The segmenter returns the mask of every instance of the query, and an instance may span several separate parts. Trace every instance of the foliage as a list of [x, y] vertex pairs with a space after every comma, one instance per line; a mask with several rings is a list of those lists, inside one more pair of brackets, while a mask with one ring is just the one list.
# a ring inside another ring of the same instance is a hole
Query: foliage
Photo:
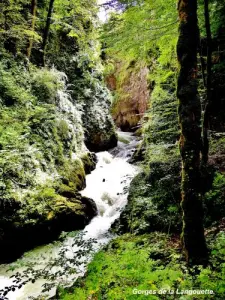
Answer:
[[[64, 282], [66, 285], [68, 277], [76, 277], [76, 274], [82, 272], [85, 265], [83, 258], [84, 256], [88, 262], [92, 256], [94, 251], [94, 247], [96, 240], [92, 239], [84, 240], [85, 232], [80, 233], [76, 233], [75, 237], [73, 234], [73, 242], [61, 246], [60, 242], [54, 243], [60, 248], [56, 256], [53, 251], [51, 254], [49, 260], [47, 263], [44, 261], [44, 257], [37, 252], [37, 257], [34, 259], [29, 259], [29, 255], [23, 263], [23, 271], [19, 272], [12, 276], [13, 280], [13, 285], [6, 287], [0, 291], [0, 296], [2, 300], [10, 300], [7, 296], [10, 291], [14, 291], [21, 288], [21, 287], [29, 282], [34, 283], [39, 279], [46, 279], [47, 281], [43, 286], [42, 292], [44, 297], [46, 292], [50, 291], [59, 281]], [[16, 262], [12, 268], [18, 269], [18, 264], [17, 266]], [[62, 234], [61, 239], [65, 241], [65, 236], [64, 238]], [[45, 267], [42, 268], [36, 267], [41, 265]], [[52, 194], [52, 191], [48, 191], [49, 195]]]
[[214, 134], [212, 131], [210, 138], [210, 154], [211, 156], [216, 155], [223, 155], [225, 152], [225, 141], [224, 134], [220, 132], [218, 133], [214, 132]]
[[[52, 17], [53, 21], [51, 29], [53, 39], [49, 39], [54, 43], [48, 47], [55, 52], [54, 55], [60, 50], [60, 46], [62, 42], [60, 38], [68, 41], [70, 45], [74, 47], [90, 53], [88, 48], [88, 44], [94, 37], [93, 35], [95, 27], [95, 20], [97, 12], [96, 4], [96, 0], [86, 1], [82, 0], [76, 1], [66, 1], [56, 0], [54, 7], [54, 11]], [[68, 44], [64, 44], [65, 50], [67, 46], [68, 48]], [[67, 48], [67, 50], [73, 51], [72, 50]], [[51, 48], [53, 47], [58, 46], [55, 48]]]
[[[161, 1], [142, 1], [133, 3], [121, 12], [117, 13], [113, 12], [110, 16], [109, 20], [102, 26], [102, 33], [101, 37], [103, 45], [103, 57], [105, 61], [106, 79], [114, 75], [116, 83], [112, 108], [112, 114], [117, 123], [121, 124], [122, 130], [126, 130], [126, 123], [131, 124], [138, 123], [140, 116], [135, 116], [136, 110], [136, 103], [142, 101], [142, 93], [146, 93], [145, 87], [142, 83], [143, 78], [140, 75], [140, 70], [146, 68], [149, 76], [145, 78], [147, 91], [150, 95], [148, 102], [149, 109], [142, 119], [145, 144], [146, 149], [151, 142], [157, 143], [165, 141], [176, 142], [178, 135], [177, 111], [176, 91], [176, 75], [177, 67], [175, 50], [177, 39], [177, 17], [174, 1], [165, 2]], [[143, 108], [143, 102], [139, 105]]]
[[29, 21], [30, 17], [30, 13], [27, 9], [28, 4], [31, 2], [27, 0], [17, 0], [19, 1], [11, 0], [7, 1], [5, 0], [0, 2], [0, 12], [1, 10], [0, 19], [0, 37], [1, 51], [8, 51], [14, 54], [23, 53], [25, 52], [26, 46], [30, 37], [36, 42], [40, 42], [41, 38], [38, 32], [34, 32], [34, 31], [30, 29], [30, 25]]
[[170, 40], [176, 38], [177, 35], [176, 30], [177, 26], [176, 3], [172, 0], [167, 2], [159, 0], [161, 1], [143, 1], [140, 3], [125, 10], [123, 14], [113, 14], [110, 20], [105, 25], [104, 32], [102, 38], [108, 49], [107, 51], [112, 54], [116, 53], [116, 57], [128, 58], [134, 60], [141, 59], [148, 60], [149, 54], [157, 55], [157, 47], [161, 44], [165, 44]]
[[161, 66], [156, 69], [155, 86], [151, 95], [151, 102], [148, 116], [149, 120], [143, 126], [145, 134], [145, 138], [144, 142], [147, 148], [150, 143], [156, 144], [161, 143], [167, 143], [171, 144], [175, 143], [178, 139], [179, 134], [178, 133], [177, 110], [177, 100], [175, 94], [175, 82], [176, 74], [168, 69], [160, 70]]
[[[149, 109], [146, 114], [142, 130], [144, 139], [141, 147], [136, 154], [137, 158], [142, 151], [143, 166], [144, 171], [135, 178], [131, 184], [127, 205], [118, 223], [115, 227], [123, 232], [132, 232], [138, 234], [152, 230], [179, 231], [180, 227], [180, 187], [176, 184], [180, 179], [180, 163], [178, 149], [176, 145], [178, 138], [177, 103], [176, 96], [176, 78], [177, 66], [175, 53], [176, 39], [175, 29], [177, 28], [175, 11], [173, 4], [144, 1], [142, 5], [128, 9], [121, 15], [112, 15], [110, 21], [105, 25], [103, 37], [106, 42], [106, 53], [117, 61], [121, 59], [124, 66], [120, 71], [117, 81], [120, 88], [123, 84], [124, 78], [128, 77], [132, 66], [140, 64], [142, 60], [149, 67], [149, 76], [148, 81], [151, 92]], [[124, 96], [117, 87], [115, 101], [124, 101]], [[165, 37], [162, 32], [163, 28], [168, 31]], [[153, 35], [154, 40], [149, 39], [149, 32]], [[136, 35], [138, 39], [142, 39], [140, 44], [135, 39]], [[174, 23], [167, 26], [174, 19]], [[128, 46], [129, 50], [124, 47]]]
[[219, 173], [215, 173], [215, 174], [211, 190], [205, 194], [204, 198], [204, 202], [206, 206], [205, 216], [206, 216], [207, 223], [212, 223], [213, 221], [217, 221], [223, 218], [225, 214], [224, 208], [225, 204], [225, 178], [224, 174]]
[[57, 94], [57, 90], [59, 90], [63, 88], [63, 86], [62, 81], [59, 81], [60, 72], [51, 72], [50, 73], [48, 69], [39, 69], [33, 74], [32, 83], [32, 91], [33, 93], [37, 98], [39, 102], [54, 104], [56, 103]]
[[128, 204], [122, 214], [119, 221], [114, 226], [116, 231], [121, 232], [131, 232], [137, 234], [147, 233], [148, 231], [160, 230], [164, 232], [179, 232], [181, 227], [180, 214], [180, 187], [176, 184], [180, 179], [180, 162], [177, 149], [173, 146], [159, 145], [152, 144], [148, 159], [148, 164], [143, 172], [142, 172], [134, 178], [129, 189]]
[[[73, 216], [74, 220], [70, 225], [81, 228], [83, 220], [87, 222], [89, 218], [86, 207], [95, 208], [89, 201], [82, 203], [82, 199], [76, 193], [85, 186], [85, 172], [90, 172], [96, 164], [93, 158], [88, 156], [87, 150], [84, 145], [84, 131], [82, 126], [81, 111], [71, 101], [70, 94], [66, 89], [65, 74], [54, 69], [39, 69], [32, 65], [27, 68], [23, 62], [14, 61], [8, 58], [2, 61], [0, 66], [1, 82], [0, 86], [1, 90], [0, 153], [0, 162], [1, 178], [0, 182], [1, 198], [0, 220], [1, 232], [5, 232], [5, 238], [0, 238], [1, 247], [5, 250], [5, 255], [13, 257], [19, 255], [28, 248], [30, 244], [34, 246], [44, 240], [48, 241], [57, 236], [60, 232], [57, 222], [63, 221], [61, 228], [70, 228], [62, 215], [67, 215], [67, 220]], [[25, 236], [32, 230], [37, 232], [35, 239], [24, 240]], [[15, 244], [20, 239], [20, 245], [16, 251], [6, 239], [10, 241], [9, 234]], [[42, 240], [40, 234], [46, 226], [51, 229], [42, 234]]]
[[[29, 83], [30, 85], [30, 80], [28, 74], [24, 69], [24, 73], [25, 77], [23, 78], [20, 77], [21, 73], [21, 69], [20, 68], [15, 62], [11, 62], [10, 60], [3, 60], [0, 64], [0, 79], [1, 77], [0, 90], [1, 95], [0, 98], [1, 104], [4, 105], [8, 106], [16, 104], [30, 106], [28, 105], [32, 103], [35, 101], [35, 97], [31, 93]], [[10, 64], [12, 64], [13, 71], [8, 71], [9, 65]]]
[[[93, 261], [89, 264], [87, 273], [85, 277], [78, 280], [73, 287], [65, 290], [61, 290], [59, 298], [64, 300], [77, 299], [82, 300], [90, 298], [103, 299], [136, 299], [137, 297], [141, 299], [146, 299], [146, 295], [142, 294], [138, 295], [133, 290], [156, 290], [156, 295], [148, 295], [148, 299], [196, 299], [196, 295], [182, 295], [176, 294], [176, 291], [187, 290], [213, 290], [214, 295], [197, 295], [197, 299], [223, 299], [225, 294], [224, 285], [224, 252], [223, 248], [225, 239], [224, 232], [219, 233], [215, 239], [211, 236], [209, 237], [210, 249], [212, 256], [209, 267], [205, 269], [191, 270], [189, 273], [180, 253], [180, 246], [177, 239], [163, 234], [155, 232], [155, 233], [137, 236], [129, 234], [124, 235], [112, 241], [106, 249], [96, 254]], [[158, 292], [163, 289], [167, 291], [165, 295], [159, 295]], [[172, 289], [175, 294], [169, 294]]]
[[[0, 160], [1, 224], [4, 230], [16, 240], [17, 229], [22, 230], [25, 237], [35, 228], [43, 233], [54, 227], [70, 229], [75, 219], [81, 220], [79, 229], [85, 224], [81, 216], [88, 222], [84, 205], [77, 191], [85, 187], [85, 175], [95, 167], [95, 157], [88, 153], [84, 143], [92, 150], [99, 151], [115, 146], [117, 141], [112, 121], [108, 113], [112, 99], [103, 82], [103, 69], [100, 59], [100, 47], [98, 31], [96, 0], [75, 0], [69, 1], [55, 0], [46, 52], [46, 68], [38, 68], [49, 1], [38, 1], [37, 17], [33, 28], [31, 28], [30, 0], [8, 0], [0, 3], [0, 109]], [[160, 230], [167, 233], [180, 232], [181, 223], [180, 212], [180, 174], [181, 168], [177, 145], [178, 135], [176, 88], [177, 66], [175, 53], [178, 21], [175, 1], [151, 0], [122, 0], [109, 2], [119, 4], [120, 11], [112, 13], [109, 20], [101, 28], [102, 55], [105, 65], [105, 75], [116, 74], [118, 86], [113, 101], [125, 101], [128, 96], [124, 91], [124, 87], [132, 72], [146, 66], [150, 74], [146, 81], [151, 94], [149, 109], [145, 116], [143, 129], [144, 139], [141, 148], [143, 152], [143, 171], [132, 182], [127, 206], [117, 225], [121, 231], [130, 233], [117, 238], [103, 251], [97, 254], [89, 267], [86, 277], [78, 280], [76, 287], [61, 292], [61, 299], [137, 299], [132, 293], [133, 288], [144, 289], [209, 288], [214, 290], [217, 299], [224, 299], [224, 231], [209, 237], [211, 260], [207, 269], [188, 270], [181, 256], [177, 239], [164, 234], [150, 231]], [[74, 265], [80, 266], [78, 258], [89, 253], [93, 241], [78, 240], [73, 242], [83, 246], [83, 251], [76, 251], [70, 259], [66, 256], [67, 248], [62, 250], [57, 260], [52, 260], [45, 270], [34, 270], [34, 263], [22, 275], [18, 274], [11, 289], [19, 288], [29, 280], [33, 281], [41, 277], [54, 280], [45, 286], [46, 292], [58, 279], [75, 273]], [[205, 223], [209, 227], [224, 216], [224, 197], [225, 179], [221, 169], [217, 169], [210, 189], [203, 198], [206, 214]], [[224, 29], [224, 5], [222, 1], [210, 0], [213, 37], [220, 36]], [[224, 153], [223, 138], [212, 142], [211, 154]], [[201, 34], [204, 35], [203, 1], [199, 1], [199, 17]], [[218, 75], [221, 82], [224, 67], [222, 63], [213, 67], [213, 72]], [[30, 61], [25, 57], [29, 40], [34, 41]], [[53, 274], [49, 270], [58, 265], [62, 266], [60, 271]], [[150, 295], [150, 299], [163, 299], [156, 295]], [[193, 295], [179, 299], [195, 299]], [[166, 295], [167, 299], [174, 299], [174, 295]], [[200, 296], [200, 299], [210, 299], [210, 296]], [[109, 202], [111, 197], [104, 195]], [[140, 294], [139, 299], [147, 297]]]
[[[219, 37], [223, 35], [224, 29], [224, 20], [225, 22], [224, 16], [224, 12], [225, 8], [224, 3], [223, 1], [214, 0], [210, 0], [209, 3], [210, 18], [211, 22], [211, 27], [212, 37]], [[199, 6], [198, 13], [200, 26], [201, 34], [204, 36], [206, 36], [205, 28], [204, 23], [204, 1], [202, 0], [200, 1], [199, 2]]]

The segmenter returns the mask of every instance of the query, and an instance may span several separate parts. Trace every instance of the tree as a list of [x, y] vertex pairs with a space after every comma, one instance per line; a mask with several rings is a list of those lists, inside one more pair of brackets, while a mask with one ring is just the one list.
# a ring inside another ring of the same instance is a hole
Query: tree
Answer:
[[181, 203], [183, 214], [183, 219], [182, 242], [186, 257], [187, 262], [192, 265], [197, 264], [205, 264], [207, 261], [207, 249], [205, 241], [203, 223], [203, 211], [200, 193], [200, 161], [201, 139], [201, 105], [197, 87], [197, 51], [199, 40], [199, 34], [197, 14], [197, 0], [179, 0], [178, 5], [179, 18], [180, 22], [179, 29], [179, 36], [177, 46], [177, 53], [180, 66], [178, 81], [177, 94], [179, 101], [179, 119], [181, 130], [180, 145], [180, 149], [182, 160], [182, 199]]
[[[36, 16], [37, 10], [37, 0], [32, 0], [31, 3], [31, 10], [32, 20], [31, 25], [31, 29], [34, 33], [35, 29]], [[27, 57], [30, 58], [33, 44], [33, 40], [32, 36], [29, 40], [29, 45], [27, 51]]]
[[42, 46], [41, 63], [43, 67], [45, 64], [45, 55], [47, 43], [50, 29], [52, 13], [53, 12], [54, 0], [50, 0], [49, 5], [47, 18], [45, 28], [44, 27], [43, 40]]
[[204, 8], [205, 24], [207, 39], [207, 71], [206, 92], [206, 99], [204, 116], [203, 127], [203, 138], [202, 157], [203, 163], [206, 164], [208, 160], [209, 145], [208, 134], [209, 124], [210, 114], [210, 110], [212, 93], [211, 88], [212, 90], [212, 43], [211, 28], [210, 24], [209, 7], [209, 2], [208, 0], [204, 0]]
[[[32, 23], [30, 23], [29, 13], [30, 7], [27, 0], [21, 0], [15, 1], [9, 0], [0, 1], [0, 47], [1, 51], [6, 51], [14, 55], [28, 53], [28, 46], [30, 49], [30, 43], [37, 42], [41, 41], [41, 38], [37, 31], [34, 30], [35, 20], [34, 16], [35, 12], [35, 5], [32, 10], [33, 18]], [[35, 3], [37, 0], [31, 2]]]
[[164, 1], [160, 0], [156, 1], [150, 0], [152, 1], [137, 1], [135, 5], [127, 7], [124, 13], [111, 13], [110, 19], [108, 21], [103, 27], [102, 38], [107, 48], [107, 53], [117, 57], [123, 60], [125, 59], [130, 60], [141, 60], [150, 61], [153, 57], [158, 58], [158, 54], [165, 53], [164, 58], [170, 60], [168, 54], [170, 47], [175, 47], [177, 38], [177, 23], [178, 23], [174, 1], [172, 0]]
[[5, 0], [0, 2], [0, 37], [1, 47], [3, 46], [4, 50], [8, 51], [14, 55], [20, 50], [29, 33], [27, 30], [27, 23], [22, 13], [24, 6], [24, 0], [16, 1]]

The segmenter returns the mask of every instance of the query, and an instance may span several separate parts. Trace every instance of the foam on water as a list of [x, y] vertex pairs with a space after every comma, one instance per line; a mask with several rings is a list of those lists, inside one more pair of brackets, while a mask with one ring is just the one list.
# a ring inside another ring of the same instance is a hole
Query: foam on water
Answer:
[[[96, 252], [113, 237], [108, 233], [112, 224], [119, 216], [127, 202], [128, 188], [132, 179], [138, 171], [137, 167], [127, 163], [138, 142], [130, 133], [123, 133], [121, 136], [130, 142], [126, 144], [118, 142], [118, 147], [109, 152], [101, 152], [97, 154], [98, 162], [95, 170], [86, 177], [86, 187], [81, 193], [82, 195], [93, 199], [97, 205], [98, 211], [98, 215], [85, 227], [83, 239], [87, 241], [94, 238], [97, 242], [93, 245]], [[38, 268], [44, 268], [51, 257], [56, 257], [62, 247], [68, 246], [69, 251], [66, 254], [68, 258], [72, 258], [75, 252], [80, 249], [78, 246], [74, 245], [74, 237], [69, 237], [60, 245], [54, 245], [39, 247], [38, 250], [31, 251], [18, 261], [21, 264], [26, 265], [26, 261], [34, 261], [39, 257], [38, 262]], [[14, 292], [10, 292], [6, 297], [10, 300], [25, 300], [31, 297], [37, 297], [41, 292], [44, 280], [40, 279], [33, 284], [29, 283]], [[8, 277], [16, 271], [5, 272], [10, 265], [0, 266], [0, 289], [13, 284], [12, 279]], [[78, 277], [84, 274], [87, 263], [92, 258], [83, 257], [79, 260], [84, 263], [80, 265], [78, 274], [67, 277], [67, 281], [73, 282]], [[50, 292], [48, 296], [52, 296], [56, 292], [54, 287]], [[20, 267], [16, 272], [24, 269]], [[60, 278], [59, 282], [63, 282], [63, 278]]]

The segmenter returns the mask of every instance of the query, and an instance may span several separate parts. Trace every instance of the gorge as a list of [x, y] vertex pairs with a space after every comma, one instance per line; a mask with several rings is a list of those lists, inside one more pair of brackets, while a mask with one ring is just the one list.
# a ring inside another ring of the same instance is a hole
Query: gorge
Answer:
[[225, 117], [224, 111], [225, 42], [225, 6], [223, 1], [213, 0], [156, 0], [112, 0], [106, 1], [88, 0], [3, 0], [0, 4], [0, 300], [106, 300], [125, 299], [178, 300], [212, 299], [225, 300]]
[[[84, 274], [86, 265], [93, 253], [100, 249], [112, 239], [113, 235], [109, 231], [111, 225], [119, 216], [121, 211], [127, 203], [127, 193], [130, 182], [139, 169], [128, 163], [131, 151], [134, 151], [138, 141], [131, 134], [120, 134], [128, 140], [128, 145], [120, 142], [116, 148], [113, 148], [114, 155], [107, 152], [98, 152], [97, 157], [98, 162], [95, 169], [87, 178], [86, 188], [81, 192], [82, 196], [90, 197], [94, 200], [97, 207], [98, 215], [92, 219], [90, 223], [84, 228], [83, 232], [75, 233], [70, 237], [66, 237], [61, 243], [50, 244], [36, 249], [25, 254], [23, 258], [10, 265], [4, 265], [0, 266], [0, 290], [5, 290], [6, 287], [13, 286], [14, 282], [10, 277], [18, 272], [22, 274], [24, 269], [34, 264], [34, 269], [38, 268], [49, 269], [49, 276], [62, 268], [63, 274], [55, 277], [54, 284], [49, 293], [42, 293], [43, 297], [47, 298], [55, 296], [57, 285], [62, 282], [66, 285], [71, 285], [77, 277]], [[9, 299], [16, 300], [28, 299], [30, 297], [37, 297], [41, 294], [45, 281], [43, 278], [38, 278], [35, 283], [29, 282], [19, 289], [9, 292], [7, 296]], [[66, 258], [72, 258], [75, 262], [77, 259], [85, 261], [78, 268], [73, 263], [69, 267], [74, 270], [74, 274], [70, 274], [61, 264], [57, 265], [57, 260], [61, 249], [67, 249], [64, 254]], [[81, 241], [76, 238], [78, 234], [82, 234], [82, 240], [93, 243], [91, 239], [94, 239], [94, 244], [90, 246], [91, 251], [81, 258], [77, 256], [77, 251], [82, 252], [82, 246], [77, 246], [76, 241]], [[54, 269], [51, 270], [52, 259], [56, 261]], [[15, 270], [10, 272], [5, 271], [9, 268], [15, 268]], [[39, 276], [41, 277], [41, 271]]]

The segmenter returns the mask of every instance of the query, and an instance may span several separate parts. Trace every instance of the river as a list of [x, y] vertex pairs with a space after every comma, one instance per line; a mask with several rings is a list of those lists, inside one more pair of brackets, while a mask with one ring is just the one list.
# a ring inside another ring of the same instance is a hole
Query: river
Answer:
[[[15, 262], [7, 265], [0, 265], [0, 290], [12, 286], [15, 279], [10, 277], [18, 272], [22, 272], [31, 266], [34, 270], [44, 270], [50, 268], [49, 274], [53, 274], [60, 273], [53, 281], [53, 287], [42, 297], [38, 298], [41, 293], [43, 296], [42, 287], [46, 280], [42, 278], [38, 278], [34, 283], [29, 282], [14, 291], [10, 291], [4, 298], [0, 291], [0, 299], [18, 300], [39, 299], [47, 299], [54, 296], [56, 291], [56, 285], [61, 284], [67, 286], [72, 284], [77, 278], [85, 273], [86, 267], [95, 253], [103, 246], [107, 244], [113, 237], [109, 230], [112, 224], [119, 216], [127, 202], [128, 190], [130, 183], [132, 179], [138, 171], [137, 167], [129, 163], [129, 159], [137, 146], [138, 140], [130, 133], [118, 132], [121, 142], [118, 142], [118, 146], [110, 151], [97, 153], [98, 162], [94, 171], [86, 177], [86, 188], [81, 193], [82, 195], [93, 199], [97, 205], [98, 215], [79, 233], [75, 232], [68, 235], [61, 241], [42, 246], [28, 252]], [[57, 262], [60, 255], [65, 255], [61, 263], [57, 266]], [[71, 274], [70, 270], [77, 270]], [[54, 261], [54, 266], [51, 262]], [[69, 269], [69, 272], [64, 271]]]

